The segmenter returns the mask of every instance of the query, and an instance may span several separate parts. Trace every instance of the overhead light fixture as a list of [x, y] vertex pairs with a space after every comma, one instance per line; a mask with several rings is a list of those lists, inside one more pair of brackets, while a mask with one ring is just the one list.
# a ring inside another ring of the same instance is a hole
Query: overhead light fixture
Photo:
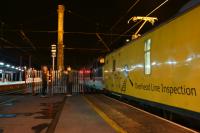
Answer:
[[10, 67], [10, 65], [8, 64], [6, 64], [6, 67]]
[[71, 71], [71, 67], [69, 65], [67, 68], [67, 71]]
[[0, 62], [0, 65], [4, 65], [4, 63], [2, 62]]
[[105, 60], [102, 56], [99, 61], [102, 65], [103, 64], [105, 63]]
[[130, 39], [126, 39], [126, 42], [130, 42]]

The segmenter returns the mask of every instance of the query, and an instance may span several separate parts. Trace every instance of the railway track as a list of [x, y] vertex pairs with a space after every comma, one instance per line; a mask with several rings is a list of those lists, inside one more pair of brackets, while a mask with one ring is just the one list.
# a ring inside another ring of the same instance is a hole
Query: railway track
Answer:
[[21, 89], [17, 90], [10, 90], [9, 92], [9, 90], [2, 92], [0, 92], [0, 106], [9, 105], [13, 105], [11, 103], [17, 99], [15, 96], [15, 95], [19, 95], [20, 93], [20, 95], [24, 93], [24, 89]]

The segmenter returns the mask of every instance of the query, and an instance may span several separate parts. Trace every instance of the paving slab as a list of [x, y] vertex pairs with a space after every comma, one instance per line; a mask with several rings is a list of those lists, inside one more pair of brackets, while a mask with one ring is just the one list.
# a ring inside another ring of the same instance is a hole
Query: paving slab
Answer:
[[[0, 104], [0, 114], [3, 116], [14, 114], [13, 117], [1, 117], [0, 120], [0, 132], [7, 133], [45, 133], [55, 116], [55, 115], [58, 111], [58, 107], [62, 102], [64, 98], [64, 96], [60, 95], [44, 98], [40, 98], [40, 96], [24, 95], [10, 95], [5, 97], [8, 99], [8, 102]], [[9, 99], [13, 99], [11, 100], [9, 101]]]
[[67, 133], [65, 132], [74, 133], [115, 133], [115, 130], [108, 125], [92, 108], [84, 99], [82, 96], [71, 96], [73, 97], [68, 97], [65, 102], [63, 109], [60, 116], [59, 120], [55, 129], [55, 133]]

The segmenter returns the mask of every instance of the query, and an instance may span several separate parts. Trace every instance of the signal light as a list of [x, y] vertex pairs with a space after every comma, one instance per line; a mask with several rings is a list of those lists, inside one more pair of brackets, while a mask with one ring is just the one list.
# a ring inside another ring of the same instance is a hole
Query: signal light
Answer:
[[90, 74], [92, 72], [89, 70], [87, 70], [83, 69], [85, 70], [80, 70], [79, 73], [82, 74]]
[[99, 60], [101, 64], [104, 64], [105, 60], [104, 58], [100, 58], [100, 60]]
[[85, 70], [84, 73], [87, 74], [91, 73], [91, 71], [89, 70]]
[[83, 74], [83, 70], [81, 70], [80, 69], [79, 74]]

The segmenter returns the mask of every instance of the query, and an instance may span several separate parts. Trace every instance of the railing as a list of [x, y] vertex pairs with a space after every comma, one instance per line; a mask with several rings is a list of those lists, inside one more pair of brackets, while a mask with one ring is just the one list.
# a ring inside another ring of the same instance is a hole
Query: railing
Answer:
[[[96, 89], [102, 88], [100, 82], [102, 80], [98, 79], [94, 80], [94, 81], [90, 79], [89, 75], [85, 75], [76, 71], [71, 71], [70, 73], [72, 77], [72, 80], [71, 87], [69, 87], [68, 78], [69, 75], [66, 74], [62, 72], [56, 71], [48, 72], [47, 75], [47, 81], [42, 81], [42, 71], [30, 70], [26, 72], [25, 81], [15, 82], [3, 83], [0, 88], [3, 88], [3, 85], [7, 85], [4, 88], [8, 90], [11, 90], [9, 87], [16, 88], [12, 90], [15, 90], [18, 88], [20, 88], [19, 85], [21, 85], [24, 93], [32, 93], [33, 95], [40, 94], [42, 93], [43, 83], [43, 82], [47, 82], [47, 84], [46, 93], [52, 95], [60, 93], [63, 94], [68, 94], [68, 93], [72, 94], [76, 94], [89, 93], [94, 91], [94, 87]], [[5, 89], [3, 89], [0, 89], [1, 91]]]
[[[84, 87], [83, 74], [79, 74], [79, 72], [78, 71], [74, 71], [70, 72], [72, 74], [73, 78], [71, 89], [72, 89], [71, 92], [69, 91], [68, 84], [68, 79], [67, 81], [68, 75], [62, 72], [56, 71], [51, 71], [53, 72], [48, 72], [47, 77], [48, 75], [47, 86], [47, 93], [53, 94], [58, 93], [70, 93], [75, 94], [84, 93]], [[42, 92], [42, 72], [40, 71], [35, 71], [33, 72], [27, 72], [27, 76], [26, 80], [27, 90], [26, 92], [29, 93], [38, 94]]]

